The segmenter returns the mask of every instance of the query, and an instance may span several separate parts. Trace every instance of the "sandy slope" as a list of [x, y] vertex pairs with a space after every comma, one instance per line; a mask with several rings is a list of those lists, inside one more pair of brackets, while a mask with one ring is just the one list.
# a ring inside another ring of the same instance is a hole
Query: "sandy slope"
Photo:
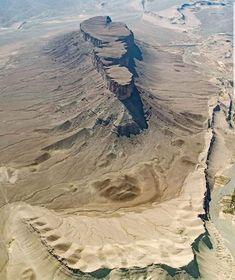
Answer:
[[[115, 126], [125, 115], [125, 108], [115, 96], [107, 90], [104, 82], [91, 63], [90, 45], [84, 41], [77, 31], [55, 38], [36, 39], [20, 50], [17, 45], [8, 51], [4, 48], [4, 54], [1, 58], [0, 95], [1, 100], [0, 109], [0, 151], [0, 191], [1, 219], [0, 234], [1, 238], [0, 279], [28, 279], [62, 279], [95, 279], [107, 276], [107, 279], [191, 279], [198, 275], [195, 253], [203, 279], [222, 279], [233, 276], [233, 271], [225, 272], [233, 263], [231, 255], [222, 243], [220, 234], [212, 223], [207, 227], [216, 250], [210, 250], [203, 241], [199, 241], [199, 253], [190, 247], [205, 230], [202, 220], [197, 216], [204, 213], [203, 203], [206, 186], [205, 170], [207, 170], [212, 183], [234, 159], [234, 134], [227, 119], [228, 109], [231, 99], [231, 56], [227, 59], [222, 51], [217, 59], [218, 50], [228, 52], [232, 49], [227, 37], [213, 37], [190, 49], [178, 45], [160, 46], [154, 43], [150, 35], [140, 38], [138, 43], [143, 55], [143, 61], [136, 61], [136, 68], [139, 76], [136, 82], [149, 119], [149, 129], [135, 137], [116, 137]], [[142, 22], [142, 29], [137, 34], [154, 32], [154, 28]], [[208, 162], [208, 151], [214, 133], [216, 137], [211, 155]], [[224, 267], [220, 274], [212, 270], [215, 262]], [[221, 110], [212, 114], [218, 102]], [[175, 268], [181, 268], [177, 277]], [[213, 126], [207, 127], [213, 118]], [[210, 44], [215, 41], [213, 49]]]

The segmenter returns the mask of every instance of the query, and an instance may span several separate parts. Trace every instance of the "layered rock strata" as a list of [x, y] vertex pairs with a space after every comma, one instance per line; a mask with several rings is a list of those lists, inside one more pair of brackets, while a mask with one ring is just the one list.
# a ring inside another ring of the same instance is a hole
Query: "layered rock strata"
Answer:
[[131, 96], [134, 89], [134, 78], [131, 69], [131, 60], [133, 59], [131, 51], [134, 46], [134, 37], [132, 33], [125, 24], [118, 22], [112, 22], [110, 17], [97, 16], [89, 19], [82, 22], [80, 26], [83, 37], [86, 41], [90, 41], [94, 46], [93, 53], [93, 62], [98, 72], [100, 73], [107, 84], [108, 89], [116, 95], [118, 99], [123, 100]]

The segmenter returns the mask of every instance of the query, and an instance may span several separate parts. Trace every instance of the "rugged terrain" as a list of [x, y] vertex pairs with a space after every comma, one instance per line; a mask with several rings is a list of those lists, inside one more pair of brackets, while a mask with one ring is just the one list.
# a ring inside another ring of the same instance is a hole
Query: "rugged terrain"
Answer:
[[[212, 191], [228, 185], [226, 195], [231, 195], [233, 176], [230, 170], [234, 161], [234, 109], [231, 54], [232, 40], [230, 34], [215, 34], [202, 39], [201, 35], [189, 29], [187, 34], [180, 28], [175, 31], [175, 24], [157, 27], [146, 21], [144, 11], [138, 12], [139, 18], [129, 22], [132, 28], [107, 16], [92, 17], [76, 25], [55, 29], [48, 23], [40, 23], [50, 27], [42, 32], [39, 26], [37, 35], [31, 36], [35, 30], [26, 26], [16, 31], [3, 31], [1, 49], [0, 102], [0, 163], [0, 238], [0, 280], [25, 279], [29, 280], [104, 279], [234, 279], [233, 240], [228, 229], [221, 230], [224, 224], [229, 229], [232, 218], [221, 209], [217, 209], [217, 201], [224, 205], [223, 195]], [[173, 29], [180, 41], [174, 42], [161, 34], [172, 34]], [[148, 9], [148, 1], [143, 3], [143, 9]], [[214, 264], [223, 269], [215, 269]], [[222, 239], [230, 240], [228, 244]], [[104, 3], [103, 8], [109, 5]]]
[[81, 32], [84, 39], [91, 42], [94, 47], [92, 57], [93, 63], [97, 70], [102, 76], [106, 83], [109, 90], [115, 94], [119, 100], [123, 103], [126, 108], [124, 113], [125, 117], [118, 125], [117, 130], [118, 135], [124, 135], [129, 136], [132, 134], [137, 134], [148, 127], [142, 101], [141, 102], [140, 94], [134, 83], [134, 76], [137, 75], [135, 68], [135, 59], [142, 60], [141, 52], [135, 43], [133, 33], [129, 30], [125, 24], [119, 22], [117, 23], [113, 23], [110, 17], [103, 17], [101, 16], [92, 18], [81, 23]]

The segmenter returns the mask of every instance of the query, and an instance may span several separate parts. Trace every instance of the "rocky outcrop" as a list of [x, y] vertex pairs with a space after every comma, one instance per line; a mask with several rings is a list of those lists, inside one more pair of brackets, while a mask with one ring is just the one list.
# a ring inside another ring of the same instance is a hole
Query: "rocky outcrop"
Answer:
[[111, 17], [105, 17], [99, 16], [86, 20], [80, 24], [80, 28], [84, 39], [91, 42], [94, 46], [93, 53], [93, 62], [97, 70], [102, 76], [104, 80], [105, 80], [110, 91], [114, 93], [120, 100], [124, 100], [132, 95], [134, 88], [134, 78], [131, 70], [132, 50], [134, 46], [134, 35], [125, 24], [117, 22], [117, 23], [112, 22]]
[[119, 136], [127, 136], [139, 134], [144, 129], [148, 128], [147, 121], [146, 122], [142, 101], [139, 92], [135, 86], [134, 77], [136, 75], [134, 58], [141, 59], [141, 52], [135, 44], [133, 32], [123, 23], [117, 22], [112, 22], [111, 18], [107, 16], [97, 16], [84, 21], [80, 24], [81, 33], [84, 40], [89, 42], [93, 45], [92, 58], [93, 63], [97, 70], [102, 76], [109, 90], [114, 93], [117, 98], [122, 102], [126, 109], [126, 115], [128, 115], [128, 121], [124, 118], [116, 127], [117, 131], [116, 131]]

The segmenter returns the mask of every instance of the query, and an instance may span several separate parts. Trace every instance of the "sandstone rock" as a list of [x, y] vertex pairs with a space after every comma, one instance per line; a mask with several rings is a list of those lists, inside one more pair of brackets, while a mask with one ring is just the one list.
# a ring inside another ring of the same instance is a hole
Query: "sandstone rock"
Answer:
[[90, 41], [94, 45], [93, 56], [93, 62], [97, 70], [102, 76], [107, 83], [107, 87], [116, 95], [118, 99], [123, 100], [131, 96], [134, 89], [134, 78], [130, 68], [132, 56], [131, 50], [134, 46], [134, 37], [132, 33], [125, 24], [118, 22], [112, 22], [111, 18], [99, 16], [83, 21], [80, 26], [83, 37], [86, 41]]

